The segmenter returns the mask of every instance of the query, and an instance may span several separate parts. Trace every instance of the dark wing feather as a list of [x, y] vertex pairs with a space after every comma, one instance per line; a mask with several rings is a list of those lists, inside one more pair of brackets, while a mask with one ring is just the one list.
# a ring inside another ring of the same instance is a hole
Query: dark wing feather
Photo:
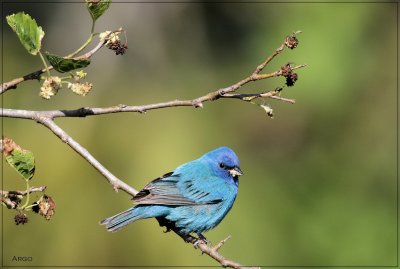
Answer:
[[[178, 187], [177, 184], [180, 178], [179, 174], [173, 174], [173, 172], [170, 172], [152, 181], [143, 188], [133, 199], [136, 204], [147, 204], [160, 205], [177, 206], [190, 205], [211, 204], [220, 202], [220, 200], [205, 201], [200, 203], [195, 201], [194, 200], [184, 196], [181, 191]], [[208, 193], [200, 192], [200, 191], [196, 194], [203, 197], [208, 195]]]
[[165, 174], [152, 181], [149, 183], [140, 191], [131, 199], [135, 201], [135, 202], [141, 200], [139, 199], [144, 198], [150, 194], [149, 188], [151, 188], [151, 186], [155, 184], [162, 179], [172, 176], [173, 172], [169, 172]]

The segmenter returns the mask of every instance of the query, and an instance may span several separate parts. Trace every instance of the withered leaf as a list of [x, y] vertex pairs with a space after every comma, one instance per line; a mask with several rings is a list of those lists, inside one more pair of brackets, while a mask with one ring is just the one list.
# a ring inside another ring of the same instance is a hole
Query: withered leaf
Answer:
[[44, 217], [45, 217], [46, 220], [50, 220], [50, 218], [54, 215], [55, 211], [56, 205], [52, 197], [51, 197], [47, 195], [43, 195], [37, 202], [35, 202], [33, 208], [32, 206], [32, 211]]

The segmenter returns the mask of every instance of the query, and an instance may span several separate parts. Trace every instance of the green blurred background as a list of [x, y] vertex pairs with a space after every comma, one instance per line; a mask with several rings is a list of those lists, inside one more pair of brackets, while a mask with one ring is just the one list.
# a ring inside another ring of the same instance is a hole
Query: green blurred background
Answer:
[[[281, 44], [285, 36], [301, 29], [299, 48], [286, 50], [267, 67], [265, 72], [272, 72], [288, 62], [309, 64], [307, 68], [299, 70], [299, 79], [295, 86], [284, 91], [282, 96], [297, 99], [294, 105], [266, 99], [276, 113], [272, 120], [257, 106], [235, 100], [223, 100], [204, 104], [204, 109], [182, 108], [163, 109], [141, 114], [126, 113], [91, 117], [58, 119], [57, 123], [114, 174], [136, 188], [215, 147], [226, 145], [237, 151], [245, 175], [241, 178], [238, 198], [232, 210], [219, 226], [205, 235], [213, 244], [231, 234], [233, 238], [221, 249], [223, 255], [247, 265], [290, 266], [388, 266], [397, 264], [397, 209], [396, 186], [397, 161], [397, 93], [396, 89], [397, 63], [397, 3], [237, 3], [233, 4], [167, 3], [113, 3], [108, 11], [97, 22], [96, 31], [112, 30], [122, 27], [127, 30], [129, 49], [123, 58], [104, 48], [94, 56], [87, 79], [95, 85], [89, 96], [80, 97], [65, 89], [49, 101], [38, 97], [40, 85], [37, 81], [26, 82], [2, 95], [4, 107], [37, 110], [72, 109], [85, 106], [104, 107], [120, 104], [141, 104], [195, 97], [232, 84], [245, 77]], [[47, 193], [57, 202], [56, 214], [49, 222], [31, 213], [28, 225], [16, 226], [13, 220], [15, 211], [3, 210], [3, 265], [70, 266], [130, 265], [143, 266], [212, 266], [217, 264], [172, 233], [164, 234], [155, 220], [140, 221], [115, 234], [107, 233], [98, 221], [131, 206], [130, 197], [123, 192], [115, 193], [103, 177], [70, 148], [42, 126], [27, 120], [3, 119], [3, 133], [35, 153], [36, 173], [31, 185], [48, 185]], [[62, 55], [72, 52], [86, 40], [90, 30], [90, 18], [84, 5], [77, 3], [4, 3], [3, 8], [3, 76], [4, 82], [42, 67], [39, 58], [28, 54], [5, 22], [5, 15], [20, 11], [30, 13], [45, 30], [43, 50]], [[247, 93], [273, 89], [284, 84], [284, 78], [275, 78], [246, 85], [239, 92]], [[24, 183], [6, 164], [3, 168], [3, 189], [23, 189]], [[32, 262], [12, 262], [12, 256], [32, 256]]]

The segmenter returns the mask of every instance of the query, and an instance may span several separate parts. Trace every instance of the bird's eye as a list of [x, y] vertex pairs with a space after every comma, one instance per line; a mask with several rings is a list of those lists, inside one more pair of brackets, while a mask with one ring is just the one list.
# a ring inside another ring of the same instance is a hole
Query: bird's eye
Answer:
[[224, 169], [225, 167], [226, 166], [222, 163], [219, 164], [220, 168]]

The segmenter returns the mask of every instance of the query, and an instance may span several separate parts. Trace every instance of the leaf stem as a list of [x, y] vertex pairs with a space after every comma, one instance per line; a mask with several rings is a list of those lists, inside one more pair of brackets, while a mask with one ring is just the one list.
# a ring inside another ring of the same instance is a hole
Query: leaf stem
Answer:
[[[73, 78], [73, 75], [68, 75], [70, 76], [66, 76], [60, 77], [61, 80], [64, 80]], [[62, 81], [62, 82], [63, 82], [64, 81]]]
[[92, 23], [90, 36], [89, 37], [86, 41], [82, 46], [72, 53], [66, 56], [65, 58], [71, 58], [78, 54], [79, 53], [88, 46], [91, 42], [95, 34], [94, 33], [95, 24], [95, 20], [92, 19]]
[[26, 196], [26, 200], [23, 206], [21, 207], [20, 208], [20, 209], [24, 209], [28, 206], [30, 198], [30, 194], [28, 190], [29, 190], [30, 186], [29, 185], [29, 179], [26, 179], [26, 188], [27, 192]]
[[26, 211], [30, 211], [33, 209], [31, 208], [38, 204], [34, 203], [32, 204], [24, 207], [25, 212]]
[[44, 58], [42, 53], [40, 51], [38, 52], [41, 59], [45, 67], [45, 69], [47, 73], [48, 77], [51, 77], [51, 75], [47, 64]]

